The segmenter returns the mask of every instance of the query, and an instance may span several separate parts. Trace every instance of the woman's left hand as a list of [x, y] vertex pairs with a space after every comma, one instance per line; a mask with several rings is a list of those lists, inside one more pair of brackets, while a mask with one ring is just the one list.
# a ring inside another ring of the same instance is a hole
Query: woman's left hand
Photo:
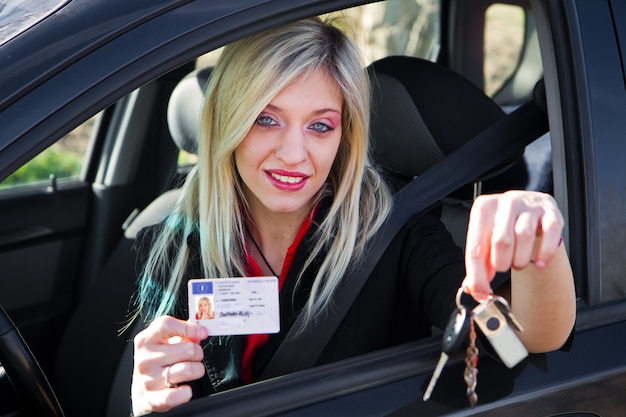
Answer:
[[478, 197], [473, 204], [470, 214], [465, 253], [466, 277], [463, 283], [466, 290], [478, 301], [486, 299], [491, 291], [490, 283], [496, 272], [503, 272], [509, 269], [520, 270], [526, 268], [532, 260], [536, 268], [544, 268], [550, 263], [559, 248], [564, 222], [563, 217], [553, 197], [544, 193], [528, 191], [509, 191], [501, 194], [483, 195]]

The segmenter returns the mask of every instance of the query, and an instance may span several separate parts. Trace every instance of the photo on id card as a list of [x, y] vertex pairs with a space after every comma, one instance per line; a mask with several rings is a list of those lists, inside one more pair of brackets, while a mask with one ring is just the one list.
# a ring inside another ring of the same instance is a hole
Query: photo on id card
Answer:
[[278, 279], [274, 277], [250, 277], [246, 278], [194, 279], [188, 281], [188, 297], [189, 319], [207, 328], [210, 336], [256, 334], [268, 334], [280, 332], [280, 320], [278, 290]]

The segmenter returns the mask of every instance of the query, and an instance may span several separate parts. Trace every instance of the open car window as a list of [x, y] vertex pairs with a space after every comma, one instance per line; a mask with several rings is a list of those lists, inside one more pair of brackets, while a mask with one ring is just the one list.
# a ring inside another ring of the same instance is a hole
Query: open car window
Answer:
[[22, 166], [12, 174], [0, 182], [0, 190], [9, 189], [22, 186], [47, 184], [54, 187], [55, 181], [79, 180], [87, 162], [88, 152], [94, 129], [99, 115], [96, 115], [83, 123], [64, 136], [54, 144]]

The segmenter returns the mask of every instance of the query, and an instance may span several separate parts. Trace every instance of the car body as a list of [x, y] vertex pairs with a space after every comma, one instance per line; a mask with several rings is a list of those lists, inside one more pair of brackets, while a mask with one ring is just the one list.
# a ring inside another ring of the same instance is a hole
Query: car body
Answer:
[[[428, 15], [437, 25], [438, 40], [427, 49], [427, 56], [485, 89], [484, 17], [491, 4], [502, 3], [519, 7], [525, 15], [519, 57], [492, 99], [503, 107], [515, 107], [529, 98], [536, 80], [544, 78], [550, 130], [548, 139], [553, 192], [566, 218], [565, 241], [576, 280], [578, 308], [575, 338], [569, 350], [549, 353], [510, 370], [486, 356], [479, 361], [478, 407], [468, 408], [462, 376], [463, 357], [453, 357], [444, 371], [430, 402], [422, 402], [422, 394], [440, 354], [440, 338], [434, 337], [229, 391], [184, 405], [167, 413], [173, 416], [236, 415], [363, 415], [552, 415], [585, 411], [617, 416], [626, 405], [626, 277], [626, 163], [626, 3], [620, 0], [432, 0], [402, 3], [417, 17], [436, 4], [438, 12]], [[134, 0], [77, 0], [53, 3], [49, 12], [4, 40], [0, 49], [0, 178], [5, 178], [76, 128], [97, 116], [80, 174], [69, 180], [56, 179], [0, 189], [0, 266], [0, 301], [21, 331], [57, 391], [61, 391], [58, 360], [69, 343], [96, 354], [90, 362], [105, 361], [89, 334], [71, 333], [67, 324], [88, 295], [124, 238], [122, 226], [134, 209], [142, 209], [184, 175], [166, 125], [167, 100], [178, 80], [196, 67], [195, 59], [237, 39], [288, 21], [345, 9], [364, 3], [350, 0]], [[118, 357], [112, 357], [109, 373], [100, 376], [89, 363], [78, 382], [85, 390], [75, 394], [90, 402], [90, 390], [101, 399], [92, 415], [116, 415], [108, 400], [116, 392], [94, 392], [112, 384]], [[114, 337], [126, 316], [109, 317], [108, 333]], [[60, 395], [61, 407], [72, 402], [71, 395]], [[545, 147], [526, 157], [546, 156]], [[400, 26], [401, 18], [381, 23]], [[98, 322], [94, 318], [92, 332], [99, 333]]]

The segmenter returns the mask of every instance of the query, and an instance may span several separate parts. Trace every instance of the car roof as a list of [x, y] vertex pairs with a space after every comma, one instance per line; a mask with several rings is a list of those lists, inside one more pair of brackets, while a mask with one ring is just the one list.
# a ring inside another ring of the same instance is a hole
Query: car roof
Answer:
[[0, 45], [6, 42], [32, 27], [62, 7], [70, 1], [68, 0], [13, 0], [9, 3], [7, 2], [0, 4]]

